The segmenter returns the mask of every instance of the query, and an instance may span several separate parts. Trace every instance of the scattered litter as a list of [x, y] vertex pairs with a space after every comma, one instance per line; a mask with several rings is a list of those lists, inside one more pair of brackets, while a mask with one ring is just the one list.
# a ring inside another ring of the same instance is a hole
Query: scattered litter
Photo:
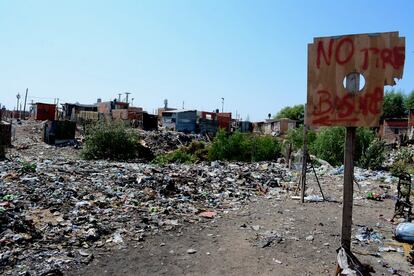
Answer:
[[323, 198], [321, 196], [317, 195], [309, 195], [303, 198], [306, 199], [304, 200], [311, 202], [322, 202], [323, 200]]
[[396, 227], [395, 232], [395, 236], [396, 240], [403, 242], [412, 243], [414, 243], [414, 223], [406, 222], [402, 223], [401, 223]]
[[207, 211], [199, 213], [199, 215], [200, 217], [212, 219], [213, 218], [217, 215], [217, 213], [213, 211]]
[[365, 227], [361, 227], [357, 230], [357, 234], [355, 236], [358, 241], [363, 242], [381, 242], [381, 241], [384, 237], [380, 234], [371, 228]]

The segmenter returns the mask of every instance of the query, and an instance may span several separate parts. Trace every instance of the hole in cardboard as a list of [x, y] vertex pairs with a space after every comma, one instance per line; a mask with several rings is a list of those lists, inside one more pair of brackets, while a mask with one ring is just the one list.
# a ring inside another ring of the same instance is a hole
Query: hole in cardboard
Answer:
[[358, 73], [354, 72], [355, 73], [351, 73], [346, 76], [345, 77], [343, 81], [343, 85], [346, 90], [347, 91], [351, 93], [361, 93], [363, 90], [365, 86], [365, 79], [363, 75], [363, 74]]

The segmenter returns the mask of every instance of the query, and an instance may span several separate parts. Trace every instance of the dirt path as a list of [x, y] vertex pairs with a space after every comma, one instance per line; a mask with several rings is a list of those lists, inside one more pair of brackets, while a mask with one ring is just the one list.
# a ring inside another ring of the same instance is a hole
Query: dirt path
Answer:
[[[71, 271], [69, 275], [331, 275], [336, 265], [336, 250], [340, 241], [341, 204], [335, 203], [307, 203], [304, 207], [294, 200], [282, 201], [262, 198], [239, 210], [230, 212], [214, 220], [207, 220], [200, 224], [183, 227], [181, 232], [169, 232], [147, 238], [143, 243], [134, 243], [123, 249], [115, 252], [98, 252], [94, 261], [89, 266], [77, 271]], [[392, 216], [392, 200], [382, 202], [367, 202], [368, 205], [361, 206], [357, 203], [354, 210], [354, 223], [374, 227], [381, 224], [381, 218]], [[357, 256], [364, 262], [373, 266], [378, 275], [389, 275], [387, 270], [375, 257]], [[272, 231], [277, 234], [272, 243], [266, 246], [266, 236], [273, 236], [267, 231]], [[367, 252], [367, 245], [354, 244], [354, 250]], [[196, 253], [188, 254], [187, 249], [196, 249]], [[406, 266], [403, 259], [401, 265]]]

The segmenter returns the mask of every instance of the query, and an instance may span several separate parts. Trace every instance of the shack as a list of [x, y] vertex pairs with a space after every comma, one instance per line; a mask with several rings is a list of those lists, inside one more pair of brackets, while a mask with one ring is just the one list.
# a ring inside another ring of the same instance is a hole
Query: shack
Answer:
[[223, 129], [228, 132], [229, 131], [230, 131], [231, 124], [232, 118], [232, 113], [228, 112], [229, 113], [224, 112], [220, 112], [216, 114], [218, 115], [217, 116], [218, 126], [221, 129]]
[[401, 142], [406, 139], [408, 138], [409, 123], [409, 119], [407, 118], [388, 118], [390, 119], [385, 119], [383, 123], [380, 127], [380, 137], [388, 143]]
[[197, 110], [175, 110], [173, 111], [164, 111], [162, 117], [162, 124], [166, 129], [170, 130], [174, 130], [179, 132], [192, 133], [196, 132], [197, 116]]
[[262, 122], [257, 122], [253, 123], [253, 131], [251, 132], [258, 134], [264, 134], [264, 130], [265, 122], [261, 121]]
[[43, 141], [48, 144], [53, 145], [58, 145], [66, 143], [74, 140], [75, 138], [76, 126], [76, 122], [68, 121], [47, 121], [44, 125], [43, 137]]
[[264, 134], [269, 135], [273, 135], [277, 136], [286, 134], [288, 130], [292, 129], [296, 127], [297, 121], [286, 118], [282, 118], [280, 119], [272, 119], [266, 120], [263, 126], [263, 130]]
[[11, 136], [12, 131], [11, 129], [12, 125], [9, 123], [2, 121], [0, 121], [0, 146], [10, 146], [11, 144], [11, 140], [12, 134]]
[[247, 121], [239, 121], [238, 126], [238, 130], [243, 133], [249, 133], [253, 131], [253, 124], [251, 122]]
[[223, 129], [228, 132], [230, 131], [231, 127], [232, 117], [232, 113], [228, 113], [218, 112], [218, 110], [215, 112], [200, 112], [199, 119], [199, 127], [200, 133], [204, 134], [208, 133], [210, 136], [210, 134], [215, 135], [218, 129]]
[[414, 109], [410, 109], [409, 111], [408, 126], [408, 137], [410, 140], [414, 139]]
[[158, 130], [158, 117], [157, 115], [149, 114], [146, 112], [144, 112], [143, 115], [143, 127], [142, 125], [143, 130], [150, 131]]
[[108, 114], [112, 114], [110, 113], [114, 110], [127, 110], [129, 107], [129, 103], [117, 101], [115, 98], [113, 101], [103, 102], [98, 102], [97, 105], [97, 110], [99, 113]]
[[78, 116], [81, 111], [93, 112], [97, 112], [98, 110], [97, 105], [95, 104], [90, 105], [86, 104], [72, 103], [66, 103], [62, 105], [63, 119], [65, 120], [69, 120], [74, 121], [78, 120]]
[[48, 120], [54, 120], [56, 115], [56, 104], [53, 104], [41, 103], [38, 102], [32, 105], [31, 115], [31, 119], [43, 121]]

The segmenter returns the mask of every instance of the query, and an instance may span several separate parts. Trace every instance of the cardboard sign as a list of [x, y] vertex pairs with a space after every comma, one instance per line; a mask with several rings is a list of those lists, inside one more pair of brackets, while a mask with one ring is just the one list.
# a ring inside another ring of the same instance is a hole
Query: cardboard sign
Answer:
[[[313, 43], [308, 45], [308, 81], [307, 104], [307, 123], [312, 126], [353, 126], [374, 127], [379, 125], [379, 119], [381, 115], [384, 93], [384, 85], [395, 85], [394, 78], [401, 79], [402, 77], [405, 58], [405, 37], [399, 37], [398, 32], [351, 35], [332, 37], [315, 38]], [[365, 85], [356, 89], [352, 89], [352, 77], [359, 79], [359, 73], [365, 80]], [[346, 90], [343, 82], [346, 78], [348, 82]]]

